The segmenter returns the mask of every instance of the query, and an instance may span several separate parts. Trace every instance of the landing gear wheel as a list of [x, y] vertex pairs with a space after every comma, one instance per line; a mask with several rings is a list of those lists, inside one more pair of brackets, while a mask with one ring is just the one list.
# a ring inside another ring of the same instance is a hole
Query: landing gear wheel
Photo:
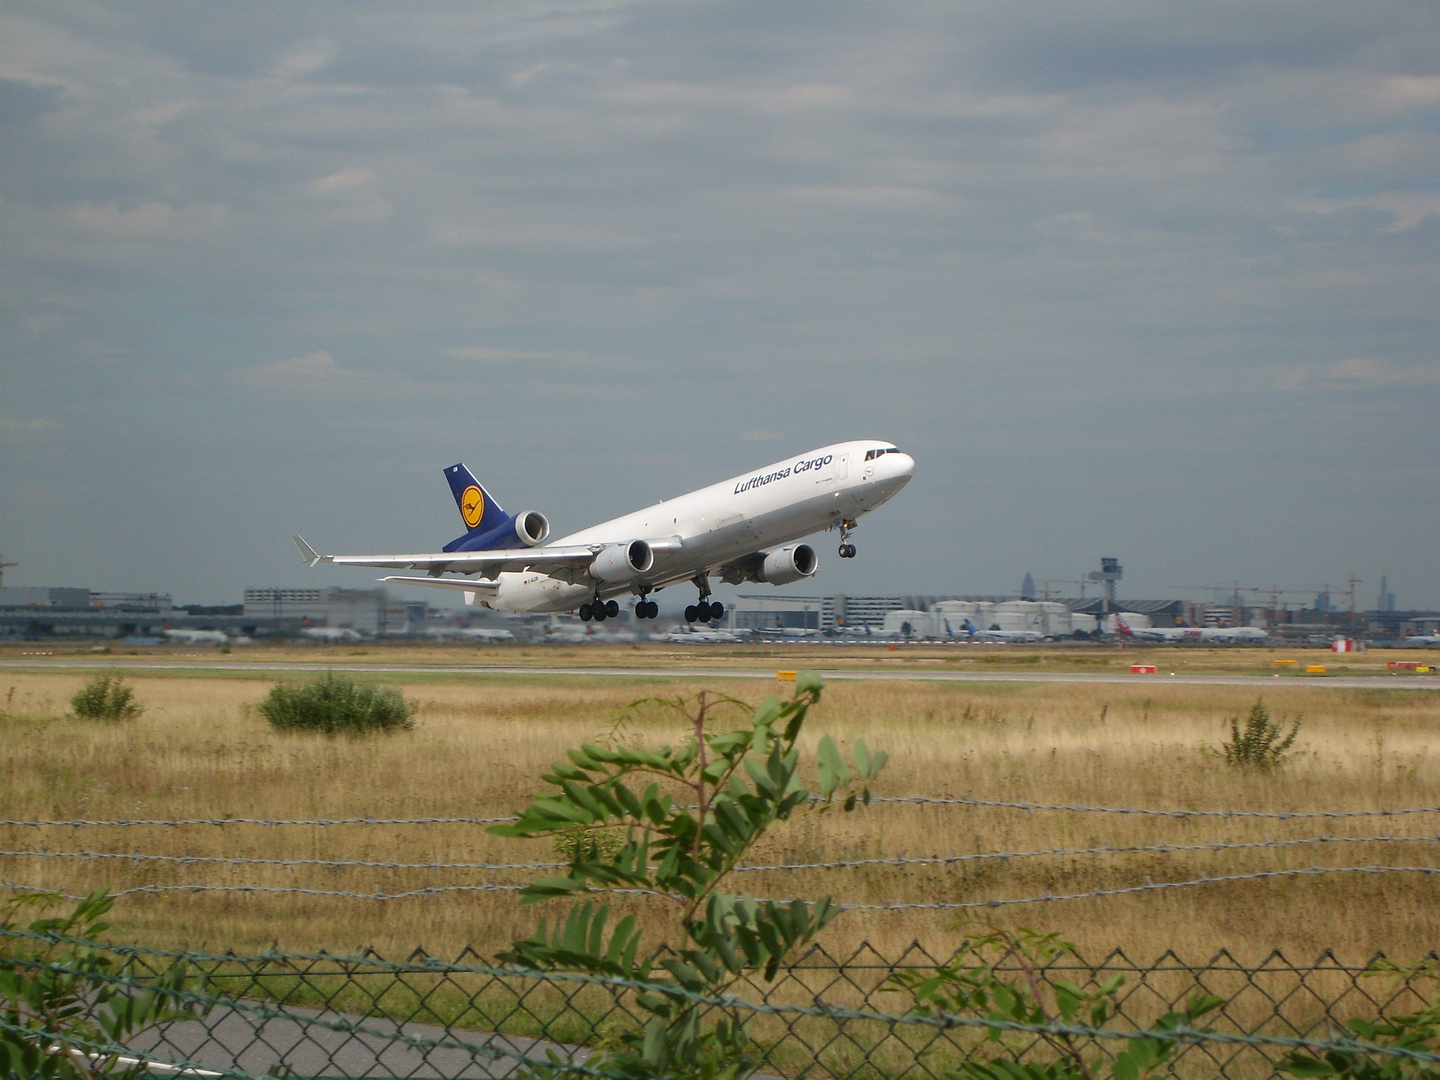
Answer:
[[685, 608], [684, 615], [686, 621], [692, 623], [698, 620], [699, 614], [698, 609], [696, 605], [690, 605]]
[[658, 617], [658, 603], [646, 600], [637, 605], [637, 613], [640, 618], [647, 619], [654, 619]]
[[592, 617], [592, 606], [588, 603], [582, 603], [578, 610], [579, 619], [583, 622], [589, 622]]
[[725, 613], [725, 609], [723, 603], [717, 601], [709, 604], [709, 620], [717, 621], [723, 618]]
[[844, 543], [839, 546], [838, 553], [840, 557], [848, 559], [856, 557], [856, 546], [848, 543]]
[[609, 600], [604, 606], [606, 617], [611, 618], [619, 617], [619, 606], [617, 600]]
[[592, 604], [592, 619], [597, 622], [603, 622], [607, 617], [606, 605], [602, 601], [597, 601]]

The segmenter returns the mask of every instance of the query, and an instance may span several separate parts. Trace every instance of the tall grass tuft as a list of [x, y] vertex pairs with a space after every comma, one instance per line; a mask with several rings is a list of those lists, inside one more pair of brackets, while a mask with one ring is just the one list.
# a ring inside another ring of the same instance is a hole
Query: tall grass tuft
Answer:
[[116, 721], [134, 718], [143, 711], [142, 707], [135, 699], [132, 689], [125, 685], [122, 675], [112, 672], [104, 672], [93, 677], [71, 699], [71, 707], [75, 716], [84, 719]]
[[327, 734], [361, 734], [412, 729], [414, 708], [395, 687], [357, 681], [329, 672], [324, 678], [308, 683], [282, 683], [275, 686], [257, 708], [274, 729], [285, 731], [309, 731]]
[[1295, 741], [1300, 727], [1300, 718], [1296, 719], [1289, 733], [1282, 737], [1281, 728], [1272, 721], [1268, 708], [1263, 703], [1263, 699], [1257, 699], [1249, 714], [1243, 732], [1240, 728], [1238, 717], [1230, 718], [1231, 739], [1221, 744], [1228, 765], [1268, 769], [1280, 763]]

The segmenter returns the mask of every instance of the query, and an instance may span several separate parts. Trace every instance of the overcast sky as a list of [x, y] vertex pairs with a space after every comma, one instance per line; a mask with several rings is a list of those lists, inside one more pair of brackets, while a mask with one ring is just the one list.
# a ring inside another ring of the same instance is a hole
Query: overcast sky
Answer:
[[1373, 606], [1382, 572], [1403, 606], [1440, 605], [1440, 10], [1426, 3], [724, 3], [33, 3], [0, 1], [0, 553], [18, 563], [6, 583], [172, 592], [178, 602], [236, 603], [246, 585], [367, 584], [370, 571], [303, 568], [289, 533], [330, 551], [432, 550], [463, 530], [440, 470], [463, 459], [508, 510], [542, 509], [559, 534], [833, 440], [889, 438], [917, 457], [915, 480], [855, 534], [861, 557], [839, 561], [826, 537], [812, 593], [1002, 592], [1036, 579], [1076, 578], [1112, 554], [1127, 568], [1121, 596], [1209, 596], [1183, 586], [1228, 582], [1313, 590], [1358, 575], [1361, 606]]

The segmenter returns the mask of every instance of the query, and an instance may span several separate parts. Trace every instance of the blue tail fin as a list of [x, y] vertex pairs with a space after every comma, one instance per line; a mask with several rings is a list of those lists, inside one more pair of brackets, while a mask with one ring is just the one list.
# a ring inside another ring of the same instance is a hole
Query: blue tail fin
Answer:
[[444, 470], [467, 532], [444, 547], [443, 551], [468, 550], [481, 550], [485, 546], [503, 546], [500, 544], [488, 545], [475, 543], [495, 534], [497, 541], [513, 523], [513, 519], [488, 493], [463, 463], [458, 463]]

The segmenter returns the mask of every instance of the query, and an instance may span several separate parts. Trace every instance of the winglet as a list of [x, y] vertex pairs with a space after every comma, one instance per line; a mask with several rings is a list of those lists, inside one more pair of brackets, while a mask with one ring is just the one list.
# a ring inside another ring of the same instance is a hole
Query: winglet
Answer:
[[291, 537], [299, 549], [303, 559], [307, 565], [312, 567], [324, 558], [320, 555], [298, 534], [295, 534]]

